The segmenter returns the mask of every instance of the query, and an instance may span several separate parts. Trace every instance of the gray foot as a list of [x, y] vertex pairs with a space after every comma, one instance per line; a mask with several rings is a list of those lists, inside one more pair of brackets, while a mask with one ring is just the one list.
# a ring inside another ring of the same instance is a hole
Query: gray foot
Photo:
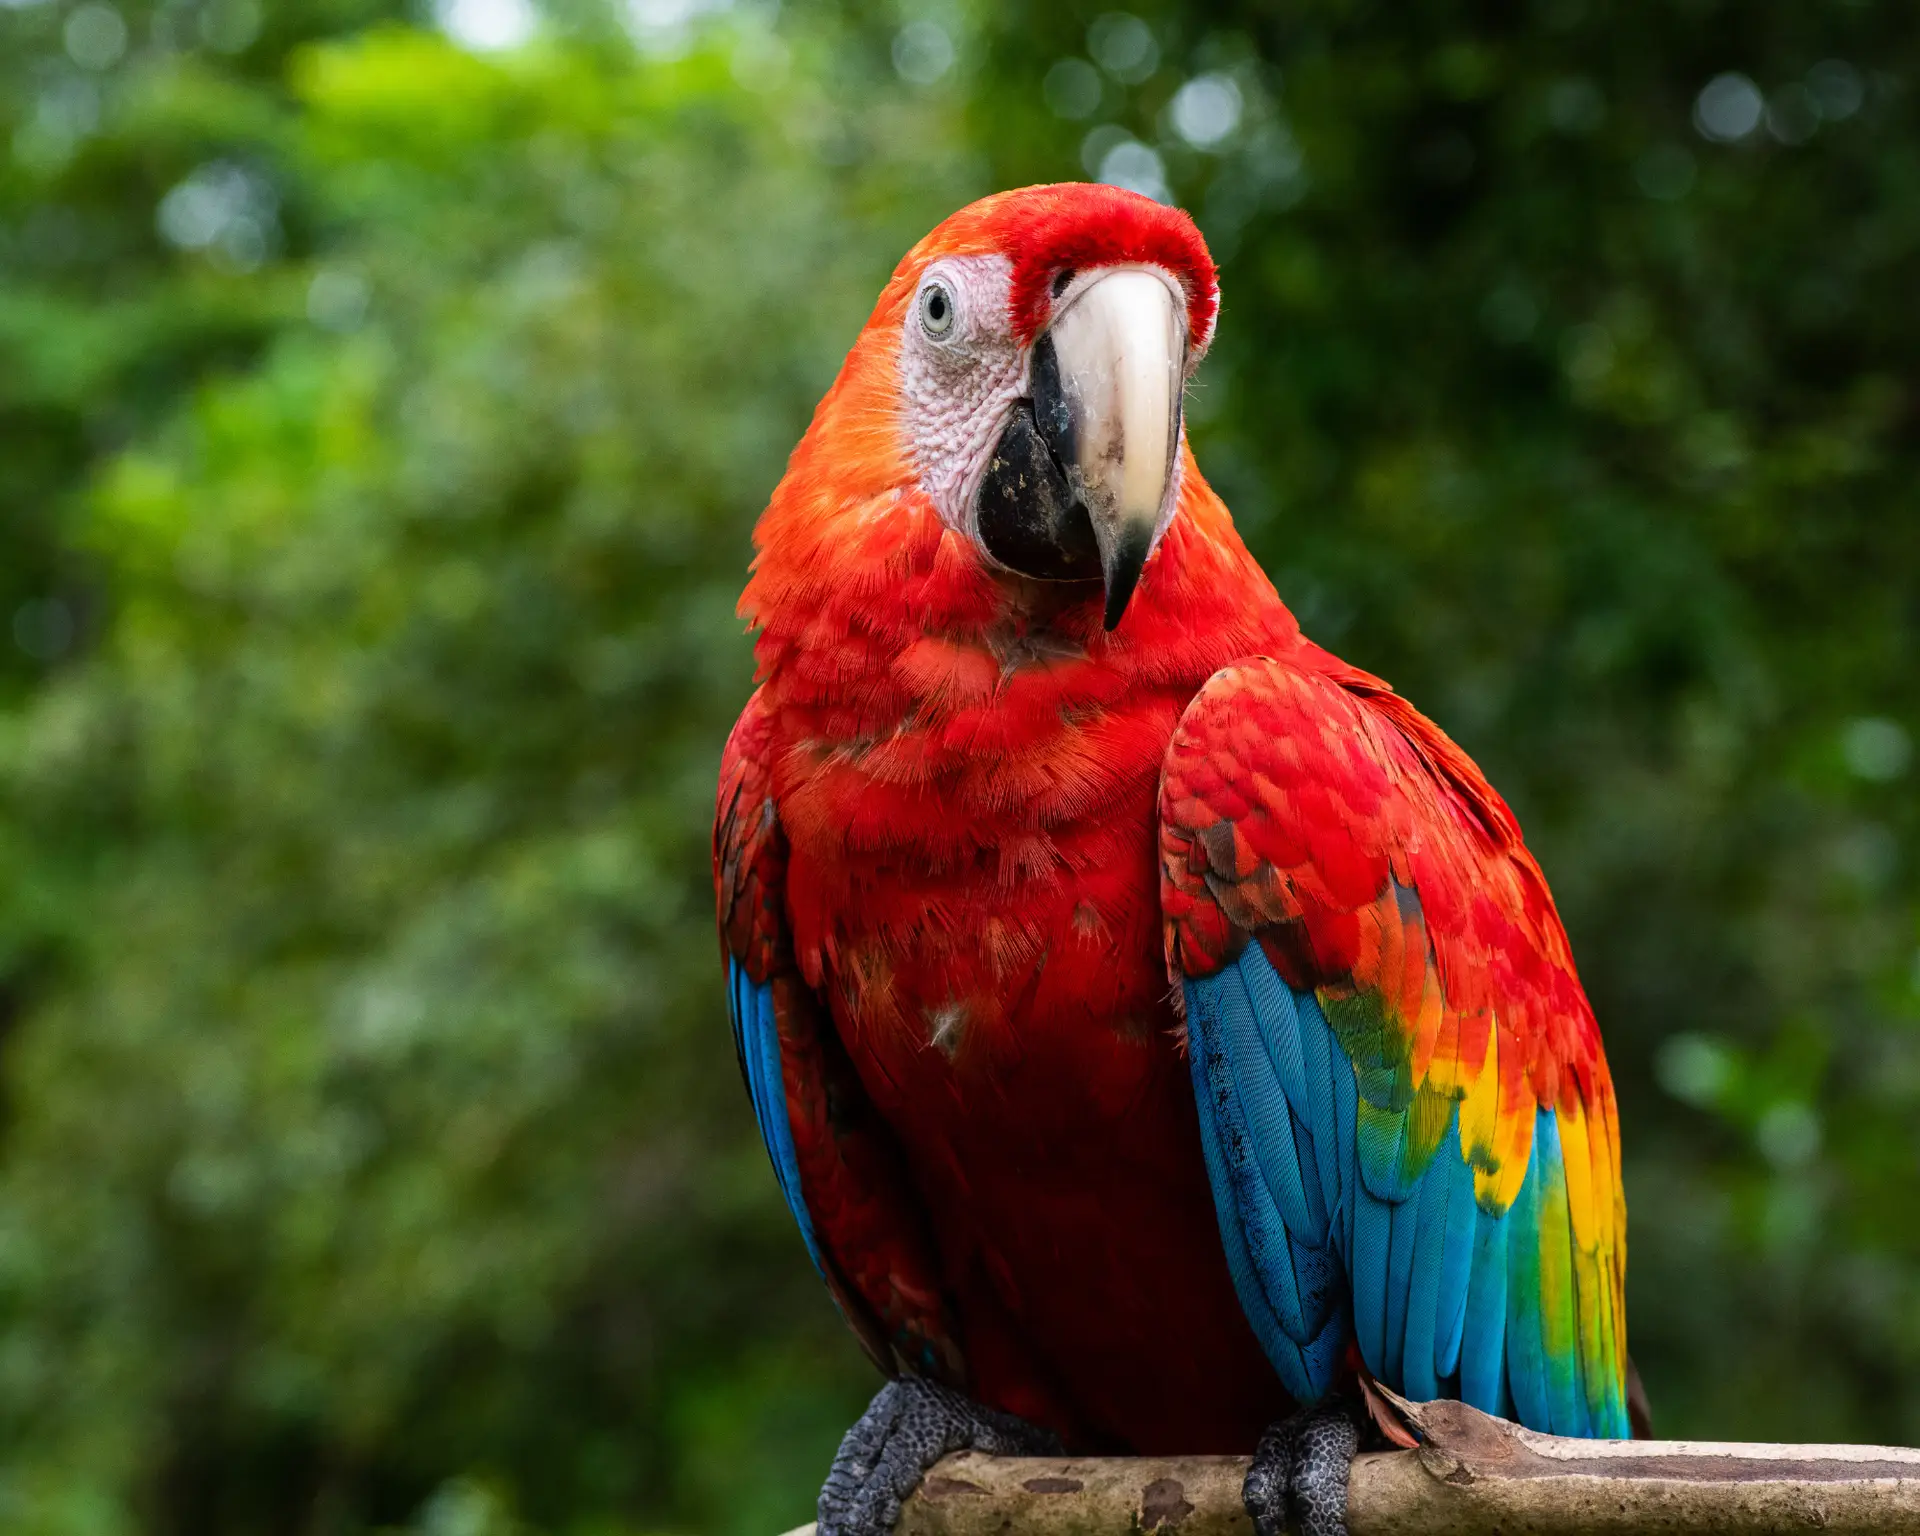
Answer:
[[1262, 1438], [1243, 1486], [1243, 1499], [1258, 1536], [1279, 1536], [1290, 1527], [1304, 1536], [1347, 1536], [1346, 1515], [1349, 1467], [1359, 1445], [1360, 1404], [1329, 1397], [1270, 1427]]
[[996, 1455], [1060, 1455], [1063, 1449], [1055, 1435], [1014, 1416], [987, 1409], [949, 1387], [907, 1375], [888, 1382], [844, 1438], [818, 1499], [818, 1536], [887, 1536], [899, 1516], [901, 1505], [933, 1465], [947, 1454], [970, 1449]]

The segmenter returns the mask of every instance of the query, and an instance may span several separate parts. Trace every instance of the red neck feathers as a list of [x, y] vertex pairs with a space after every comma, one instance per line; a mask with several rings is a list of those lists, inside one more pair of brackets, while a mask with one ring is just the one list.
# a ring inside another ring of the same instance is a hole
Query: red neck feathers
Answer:
[[964, 535], [946, 527], [928, 497], [915, 484], [885, 483], [873, 461], [841, 468], [818, 418], [757, 529], [758, 554], [739, 610], [759, 631], [755, 655], [772, 704], [817, 710], [826, 735], [865, 736], [894, 729], [904, 697], [876, 684], [891, 676], [921, 705], [983, 703], [1025, 666], [1067, 672], [1110, 702], [1130, 684], [1194, 686], [1240, 655], [1273, 653], [1298, 642], [1297, 626], [1236, 534], [1226, 510], [1183, 448], [1180, 508], [1117, 631], [1102, 630], [1103, 598], [1098, 583], [1062, 584], [1025, 579], [994, 569]]

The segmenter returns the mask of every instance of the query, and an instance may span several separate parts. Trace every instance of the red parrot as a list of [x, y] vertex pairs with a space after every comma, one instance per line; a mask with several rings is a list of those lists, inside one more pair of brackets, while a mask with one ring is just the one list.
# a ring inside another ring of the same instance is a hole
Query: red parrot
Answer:
[[809, 1253], [887, 1382], [840, 1449], [820, 1498], [822, 1536], [881, 1536], [926, 1467], [948, 1450], [1257, 1453], [1245, 1496], [1262, 1536], [1293, 1518], [1312, 1536], [1339, 1533], [1367, 1379], [1420, 1399], [1451, 1395], [1546, 1432], [1625, 1436], [1624, 1206], [1615, 1100], [1597, 1029], [1548, 889], [1510, 811], [1465, 753], [1385, 684], [1305, 640], [1187, 449], [1180, 405], [1219, 311], [1215, 266], [1186, 214], [1111, 187], [1061, 184], [989, 196], [949, 217], [900, 262], [762, 516], [741, 613], [757, 631], [758, 684], [724, 750], [713, 863], [735, 1038], [758, 1122]]

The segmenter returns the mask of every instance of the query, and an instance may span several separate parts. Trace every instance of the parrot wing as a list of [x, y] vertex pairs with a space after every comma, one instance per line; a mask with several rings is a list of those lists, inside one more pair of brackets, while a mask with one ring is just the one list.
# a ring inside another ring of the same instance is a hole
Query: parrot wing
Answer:
[[897, 1145], [871, 1105], [824, 1005], [794, 964], [785, 905], [787, 849], [770, 791], [770, 721], [756, 694], [736, 725], [723, 755], [714, 837], [714, 880], [734, 1042], [754, 1112], [783, 1193], [817, 1269], [869, 1355], [889, 1375], [906, 1367], [962, 1386], [964, 1371], [923, 1216], [909, 1189]]
[[1508, 809], [1463, 751], [1381, 682], [1310, 646], [1282, 661], [1254, 658], [1217, 673], [1185, 711], [1165, 760], [1160, 803], [1162, 898], [1170, 969], [1182, 988], [1205, 1153], [1221, 1230], [1241, 1302], [1290, 1393], [1309, 1402], [1326, 1391], [1352, 1337], [1373, 1376], [1416, 1401], [1448, 1396], [1554, 1434], [1625, 1437], [1624, 1212], [1614, 1094], [1594, 1021], [1543, 877]]

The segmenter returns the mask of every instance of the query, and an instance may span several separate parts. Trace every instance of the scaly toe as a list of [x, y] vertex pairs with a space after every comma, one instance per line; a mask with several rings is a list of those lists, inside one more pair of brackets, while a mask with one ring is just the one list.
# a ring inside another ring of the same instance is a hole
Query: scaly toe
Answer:
[[1341, 1399], [1325, 1399], [1270, 1427], [1261, 1440], [1243, 1487], [1243, 1499], [1258, 1536], [1280, 1536], [1290, 1528], [1305, 1536], [1346, 1536], [1346, 1506], [1349, 1468], [1359, 1443], [1358, 1407]]
[[1262, 1436], [1243, 1485], [1243, 1501], [1255, 1528], [1256, 1536], [1282, 1536], [1288, 1522], [1288, 1503], [1298, 1416], [1272, 1424]]
[[1359, 1443], [1359, 1427], [1353, 1412], [1336, 1407], [1309, 1419], [1300, 1429], [1296, 1443], [1291, 1489], [1293, 1513], [1302, 1536], [1347, 1536], [1346, 1514], [1350, 1467]]
[[1062, 1452], [1057, 1437], [1017, 1417], [987, 1409], [949, 1387], [910, 1375], [886, 1383], [845, 1437], [819, 1496], [817, 1536], [889, 1536], [904, 1504], [929, 1469], [944, 1456], [967, 1448], [997, 1455], [1048, 1455]]

